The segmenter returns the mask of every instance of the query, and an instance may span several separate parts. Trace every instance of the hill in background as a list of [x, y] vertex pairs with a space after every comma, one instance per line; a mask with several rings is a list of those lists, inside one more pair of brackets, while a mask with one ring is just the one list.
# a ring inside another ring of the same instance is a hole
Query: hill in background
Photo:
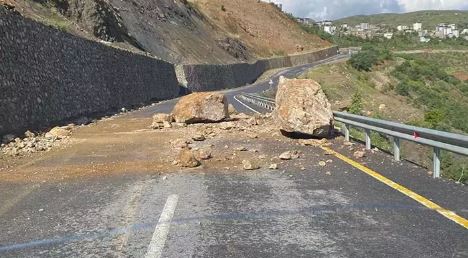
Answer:
[[399, 25], [405, 24], [409, 25], [418, 22], [423, 22], [423, 29], [433, 29], [437, 24], [442, 23], [457, 24], [459, 25], [468, 24], [468, 11], [460, 11], [452, 10], [450, 11], [422, 11], [400, 14], [390, 13], [386, 14], [366, 15], [353, 16], [337, 20], [336, 23], [341, 24], [347, 23], [349, 25], [356, 25], [362, 23], [366, 23], [382, 25], [384, 24], [390, 27], [396, 28]]
[[251, 61], [259, 57], [268, 57], [276, 55], [291, 54], [325, 47], [331, 44], [316, 36], [305, 33], [298, 24], [273, 5], [260, 2], [256, 0], [212, 0], [208, 1], [198, 0], [91, 0], [7, 0], [12, 2], [18, 12], [25, 16], [75, 35], [104, 43], [111, 46], [148, 54], [173, 63], [217, 63], [221, 64]]

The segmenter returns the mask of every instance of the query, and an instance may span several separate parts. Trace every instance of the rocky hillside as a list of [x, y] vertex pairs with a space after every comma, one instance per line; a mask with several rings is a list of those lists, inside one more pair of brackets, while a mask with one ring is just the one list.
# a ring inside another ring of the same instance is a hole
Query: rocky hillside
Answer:
[[[85, 38], [99, 41], [112, 46], [146, 53], [173, 63], [232, 63], [252, 60], [257, 57], [299, 52], [315, 49], [328, 45], [316, 37], [304, 33], [297, 24], [271, 5], [259, 3], [255, 0], [241, 1], [223, 1], [219, 0], [209, 1], [164, 0], [8, 0], [18, 12], [25, 16]], [[246, 3], [255, 5], [255, 9], [246, 8]]]
[[312, 34], [306, 33], [299, 27], [297, 23], [284, 13], [279, 10], [275, 5], [255, 0], [189, 0], [205, 15], [209, 18], [210, 22], [219, 26], [222, 31], [234, 38], [236, 38], [248, 45], [257, 54], [264, 57], [269, 57], [273, 55], [281, 55], [294, 53], [298, 53], [323, 47], [330, 44], [322, 40], [317, 36]]

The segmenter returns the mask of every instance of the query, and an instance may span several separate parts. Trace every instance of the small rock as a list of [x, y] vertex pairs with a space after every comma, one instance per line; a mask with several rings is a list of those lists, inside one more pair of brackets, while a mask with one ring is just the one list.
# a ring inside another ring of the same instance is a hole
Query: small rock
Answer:
[[354, 158], [359, 159], [363, 158], [364, 156], [365, 158], [366, 152], [364, 151], [357, 151], [353, 153]]
[[350, 146], [355, 145], [353, 143], [349, 141], [346, 141], [342, 144], [346, 146]]
[[28, 131], [25, 132], [25, 136], [28, 138], [34, 138], [35, 136], [36, 135], [32, 132], [28, 130]]
[[282, 160], [288, 160], [295, 159], [299, 158], [299, 153], [296, 151], [288, 151], [283, 153], [278, 157]]
[[182, 149], [179, 154], [178, 157], [178, 165], [182, 167], [192, 168], [197, 167], [201, 165], [200, 161], [197, 159], [192, 151], [187, 149]]
[[52, 138], [56, 138], [61, 139], [67, 137], [71, 135], [71, 132], [69, 127], [55, 127], [46, 133], [45, 137], [50, 139]]
[[163, 127], [166, 128], [172, 128], [172, 124], [169, 122], [165, 121], [164, 123], [163, 121]]
[[331, 175], [331, 173], [332, 172], [328, 171], [324, 174], [329, 175]]
[[196, 157], [201, 160], [208, 160], [212, 158], [212, 150], [208, 148], [201, 148], [195, 153], [197, 154]]
[[154, 115], [153, 116], [153, 123], [161, 123], [167, 122], [172, 123], [173, 121], [173, 116], [171, 114], [159, 113]]
[[172, 142], [172, 146], [177, 149], [181, 149], [188, 148], [190, 143], [189, 141], [182, 139], [177, 139]]
[[201, 133], [196, 133], [193, 137], [192, 135], [192, 139], [195, 141], [204, 141], [206, 140], [205, 136]]
[[260, 168], [260, 166], [254, 162], [250, 160], [244, 160], [242, 161], [243, 169], [246, 170], [256, 170]]
[[278, 164], [274, 164], [276, 163], [272, 164], [269, 166], [269, 169], [273, 170], [277, 170], [278, 168]]
[[382, 111], [386, 109], [386, 105], [384, 104], [380, 104], [379, 107], [379, 111]]
[[220, 122], [219, 128], [223, 130], [230, 130], [235, 127], [235, 123], [233, 122], [222, 122], [221, 124]]
[[246, 147], [242, 146], [237, 148], [234, 150], [243, 152], [245, 151], [249, 151], [248, 150]]
[[320, 161], [319, 164], [319, 166], [324, 167], [326, 166], [326, 162], [324, 161]]

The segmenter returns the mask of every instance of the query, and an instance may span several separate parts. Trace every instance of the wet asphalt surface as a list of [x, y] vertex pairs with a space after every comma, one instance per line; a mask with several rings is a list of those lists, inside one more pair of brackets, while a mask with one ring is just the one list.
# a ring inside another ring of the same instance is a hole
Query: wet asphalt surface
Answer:
[[[304, 154], [298, 161], [303, 169], [291, 164], [276, 170], [232, 171], [189, 170], [160, 175], [125, 175], [55, 183], [19, 184], [0, 182], [0, 257], [144, 257], [168, 196], [176, 194], [179, 198], [161, 257], [468, 257], [468, 230], [383, 184], [318, 148], [312, 147], [298, 147]], [[432, 179], [424, 169], [407, 162], [393, 162], [391, 155], [381, 152], [366, 155], [360, 162], [399, 183], [466, 218], [468, 214], [468, 192], [466, 187], [450, 181]], [[256, 92], [267, 89], [270, 85], [266, 82], [258, 85], [227, 91], [228, 100], [241, 112], [250, 113], [243, 105], [231, 100], [241, 92]], [[145, 117], [157, 112], [168, 112], [176, 101], [169, 101], [129, 114], [136, 117]], [[310, 66], [287, 69], [274, 76], [275, 82], [280, 74], [292, 78]], [[266, 139], [265, 145], [275, 152], [287, 151], [291, 148]], [[332, 149], [351, 157], [353, 151], [335, 142]], [[330, 161], [324, 168], [317, 164], [322, 160]]]

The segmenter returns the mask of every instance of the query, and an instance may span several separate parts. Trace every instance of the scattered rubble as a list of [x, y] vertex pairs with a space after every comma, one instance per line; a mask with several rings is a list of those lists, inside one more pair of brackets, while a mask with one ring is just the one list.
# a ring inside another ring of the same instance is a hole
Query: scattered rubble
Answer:
[[56, 127], [52, 128], [49, 132], [48, 131], [45, 135], [46, 138], [56, 138], [61, 139], [67, 137], [71, 135], [71, 126], [65, 126], [63, 127]]
[[212, 152], [211, 148], [209, 148], [205, 147], [207, 148], [202, 148], [198, 150], [197, 150], [195, 155], [197, 159], [202, 160], [208, 160], [212, 158]]
[[183, 139], [177, 139], [173, 141], [172, 140], [171, 144], [173, 148], [178, 149], [184, 149], [189, 148], [189, 144], [191, 144], [191, 142], [187, 140]]
[[366, 156], [366, 152], [364, 151], [357, 151], [353, 153], [354, 158], [359, 159], [360, 159]]
[[181, 167], [192, 168], [197, 167], [201, 165], [200, 161], [196, 158], [194, 153], [191, 150], [184, 148], [179, 153], [177, 161], [177, 165]]
[[151, 128], [155, 129], [166, 128], [171, 128], [172, 126], [173, 118], [172, 114], [170, 114], [158, 113], [153, 116], [153, 122], [151, 126]]
[[306, 134], [318, 137], [327, 137], [333, 128], [333, 115], [329, 101], [318, 83], [312, 80], [288, 79], [281, 77], [278, 87], [278, 91], [276, 97], [275, 119], [282, 130], [289, 133], [299, 133]]
[[260, 169], [260, 167], [257, 163], [257, 162], [250, 160], [244, 160], [242, 161], [243, 169], [246, 170], [255, 170]]
[[279, 159], [283, 160], [287, 160], [298, 159], [300, 156], [298, 151], [289, 151], [282, 153], [279, 157]]
[[196, 134], [192, 136], [192, 140], [197, 141], [204, 141], [206, 140], [206, 136], [205, 138], [204, 134], [198, 132], [197, 134], [196, 132]]
[[271, 170], [277, 170], [278, 168], [278, 164], [277, 164], [274, 163], [270, 165], [269, 168]]
[[1, 151], [4, 155], [9, 156], [22, 156], [27, 155], [33, 153], [45, 151], [50, 151], [53, 147], [58, 146], [61, 141], [67, 138], [71, 135], [72, 125], [62, 127], [56, 127], [52, 129], [48, 132], [44, 134], [37, 135], [30, 131], [25, 132], [25, 138], [22, 139], [10, 134], [3, 137], [3, 143], [1, 146]]

